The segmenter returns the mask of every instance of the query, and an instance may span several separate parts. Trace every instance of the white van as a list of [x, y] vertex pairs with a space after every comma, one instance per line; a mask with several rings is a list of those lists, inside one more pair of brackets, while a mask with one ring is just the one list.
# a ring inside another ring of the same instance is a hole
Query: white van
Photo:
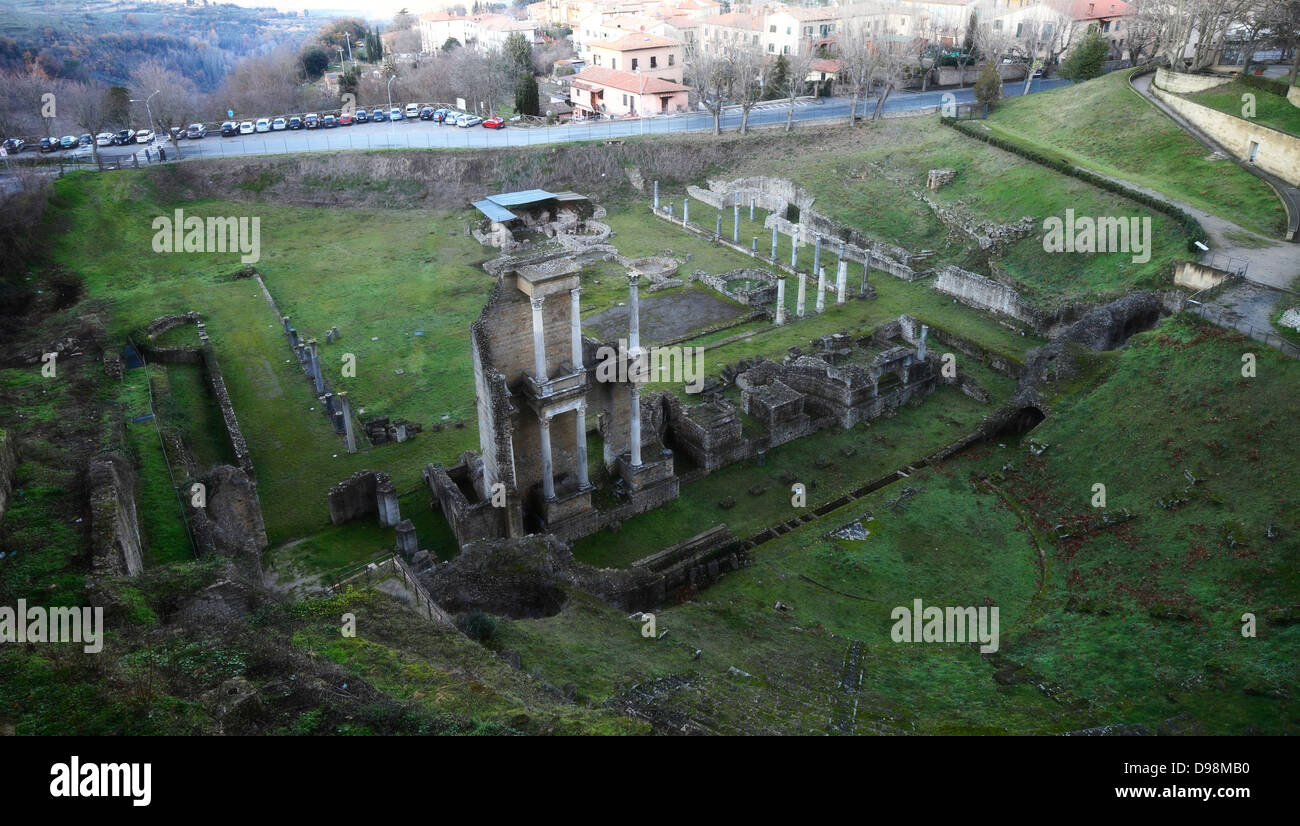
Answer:
[[404, 114], [407, 119], [418, 119], [420, 107], [418, 103], [408, 103], [405, 108]]

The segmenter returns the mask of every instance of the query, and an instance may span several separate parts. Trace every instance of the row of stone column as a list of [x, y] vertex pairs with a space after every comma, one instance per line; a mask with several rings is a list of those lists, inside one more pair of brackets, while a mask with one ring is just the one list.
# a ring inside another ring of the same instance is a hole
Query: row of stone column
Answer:
[[[324, 379], [317, 340], [313, 338], [303, 340], [297, 330], [293, 327], [289, 316], [282, 316], [282, 322], [285, 333], [300, 365], [311, 380], [314, 392], [324, 408], [328, 419], [336, 433], [344, 434], [348, 453], [354, 453], [358, 450], [350, 401], [346, 392], [331, 393]], [[335, 333], [336, 328], [330, 332]]]
[[[534, 357], [534, 375], [539, 387], [543, 388], [543, 398], [546, 394], [544, 388], [549, 379], [549, 369], [546, 361], [544, 320], [542, 313], [546, 296], [530, 298], [532, 314]], [[539, 427], [542, 468], [543, 495], [547, 500], [555, 498], [553, 457], [550, 436], [550, 424], [552, 416], [543, 413], [539, 418]], [[580, 313], [581, 286], [570, 289], [570, 315], [571, 360], [575, 372], [583, 369], [583, 358]], [[589, 486], [586, 440], [586, 404], [584, 400], [575, 411], [575, 428], [577, 439], [577, 470], [579, 486], [584, 488]]]

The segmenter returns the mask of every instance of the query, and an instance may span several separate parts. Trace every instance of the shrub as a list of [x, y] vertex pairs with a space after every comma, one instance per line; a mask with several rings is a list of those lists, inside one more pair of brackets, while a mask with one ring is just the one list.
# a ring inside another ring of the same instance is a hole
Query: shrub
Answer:
[[1103, 73], [1103, 65], [1109, 50], [1105, 40], [1093, 25], [1083, 41], [1070, 51], [1060, 66], [1058, 73], [1061, 77], [1077, 82], [1089, 80], [1099, 76]]
[[459, 624], [462, 631], [469, 638], [483, 644], [487, 644], [495, 639], [497, 628], [496, 618], [492, 615], [480, 612], [476, 612], [468, 615], [461, 620]]

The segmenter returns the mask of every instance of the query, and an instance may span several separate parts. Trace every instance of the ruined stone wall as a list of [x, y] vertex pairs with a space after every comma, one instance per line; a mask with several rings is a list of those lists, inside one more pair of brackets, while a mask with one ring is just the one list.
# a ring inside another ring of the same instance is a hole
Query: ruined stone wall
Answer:
[[222, 464], [198, 479], [206, 487], [206, 505], [201, 508], [194, 508], [190, 499], [185, 500], [195, 541], [200, 553], [217, 555], [234, 559], [243, 571], [258, 582], [262, 576], [261, 553], [268, 545], [256, 484], [239, 468]]
[[938, 269], [932, 288], [952, 296], [962, 303], [975, 308], [1005, 315], [1037, 329], [1041, 321], [1039, 314], [1012, 287], [955, 266], [948, 265]]
[[201, 349], [203, 366], [211, 391], [221, 413], [234, 458], [239, 468], [252, 480], [256, 479], [249, 449], [241, 430], [219, 365], [212, 347], [205, 335], [200, 335], [204, 342]]
[[87, 484], [89, 495], [91, 540], [94, 571], [100, 575], [118, 575], [137, 576], [143, 571], [143, 544], [138, 521], [135, 493], [136, 477], [130, 463], [118, 453], [102, 452], [91, 458], [87, 471]]
[[12, 495], [14, 477], [18, 463], [18, 458], [16, 446], [16, 438], [11, 432], [0, 430], [0, 524], [4, 520]]
[[172, 329], [188, 324], [196, 324], [202, 319], [199, 313], [191, 311], [186, 313], [161, 316], [150, 322], [145, 331], [148, 337], [152, 339]]
[[477, 539], [500, 538], [507, 535], [506, 509], [494, 507], [489, 498], [471, 503], [451, 474], [457, 474], [465, 483], [470, 483], [471, 468], [467, 462], [463, 461], [447, 471], [433, 464], [425, 466], [423, 476], [454, 533], [460, 546]]
[[364, 469], [355, 473], [347, 479], [337, 484], [327, 493], [332, 524], [341, 524], [363, 516], [375, 515], [380, 524], [389, 527], [396, 525], [400, 518], [396, 504], [396, 491], [387, 473]]

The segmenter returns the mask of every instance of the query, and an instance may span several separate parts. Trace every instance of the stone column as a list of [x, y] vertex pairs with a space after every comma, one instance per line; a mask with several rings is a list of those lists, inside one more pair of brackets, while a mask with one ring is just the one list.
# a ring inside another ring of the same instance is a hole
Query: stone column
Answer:
[[635, 358], [639, 349], [639, 273], [629, 272], [627, 276], [629, 287], [629, 331], [628, 344], [630, 355]]
[[571, 300], [571, 359], [575, 371], [583, 369], [583, 351], [580, 316], [580, 301], [581, 287], [577, 287], [570, 290]]
[[291, 327], [288, 332], [291, 346], [296, 350], [299, 348], [300, 342], [298, 331]]
[[689, 223], [689, 195], [684, 199], [683, 206], [683, 217], [682, 221], [684, 226]]
[[791, 247], [791, 269], [797, 269], [798, 243], [798, 232], [797, 228], [792, 230], [792, 234], [791, 238], [792, 242]]
[[582, 402], [575, 411], [576, 455], [578, 481], [580, 488], [586, 488], [590, 486], [588, 475], [588, 461], [586, 423], [586, 403]]
[[377, 474], [376, 483], [377, 510], [380, 524], [385, 527], [394, 527], [401, 521], [399, 505], [395, 486], [386, 474]]
[[544, 297], [535, 297], [530, 299], [532, 314], [532, 320], [534, 355], [534, 369], [536, 381], [543, 384], [548, 378], [546, 361], [544, 331], [542, 310], [544, 302]]
[[738, 233], [739, 229], [740, 207], [738, 202], [734, 205], [733, 224], [733, 243], [738, 243], [739, 236]]
[[757, 237], [753, 237], [752, 242], [751, 254], [753, 257], [757, 257]]
[[639, 383], [634, 379], [631, 385], [630, 396], [630, 427], [629, 431], [630, 463], [632, 468], [640, 468], [642, 464], [641, 450], [640, 415], [639, 403], [640, 399]]
[[784, 303], [785, 291], [785, 278], [777, 278], [777, 291], [775, 321], [776, 326], [784, 325], [785, 320], [785, 307]]
[[796, 316], [800, 318], [804, 317], [806, 308], [806, 288], [807, 274], [802, 271], [798, 273], [798, 286], [796, 310]]
[[716, 216], [715, 231], [715, 235], [718, 240], [721, 236], [721, 224], [722, 218], [720, 213]]
[[291, 322], [289, 316], [283, 316], [282, 321], [283, 325], [286, 335], [290, 332], [291, 328]]
[[775, 262], [777, 255], [777, 248], [778, 232], [775, 226], [772, 228], [771, 249], [771, 253], [770, 257], [773, 262]]
[[869, 283], [870, 261], [870, 253], [869, 251], [865, 257], [861, 288], [861, 294], [866, 296]]
[[752, 222], [754, 219], [755, 203], [755, 199], [751, 197], [749, 201], [749, 220]]
[[837, 274], [836, 286], [837, 290], [837, 304], [844, 304], [846, 300], [847, 274], [847, 265], [843, 264]]
[[668, 207], [668, 216], [671, 218], [674, 214], [674, 208], [675, 202], [670, 201]]
[[815, 242], [814, 255], [813, 270], [818, 272], [821, 268], [820, 262], [822, 243], [822, 237], [820, 234], [816, 236]]
[[653, 205], [655, 210], [659, 210], [659, 182], [656, 180], [653, 185]]
[[315, 393], [319, 394], [324, 392], [324, 385], [322, 372], [319, 357], [318, 346], [317, 342], [314, 338], [308, 340], [308, 344], [312, 379]]
[[550, 437], [550, 425], [551, 419], [549, 415], [543, 414], [539, 419], [539, 428], [541, 452], [541, 461], [542, 481], [544, 498], [552, 501], [555, 497], [552, 453]]
[[344, 431], [348, 452], [353, 453], [357, 452], [356, 438], [354, 428], [351, 405], [347, 393], [344, 391], [336, 394], [336, 398], [340, 404], [344, 427]]
[[816, 309], [816, 313], [823, 313], [825, 309], [825, 300], [826, 278], [824, 267], [819, 269], [818, 274]]
[[396, 524], [396, 549], [408, 562], [418, 551], [418, 540], [413, 523], [409, 519], [405, 519]]
[[926, 340], [928, 333], [928, 325], [923, 324], [922, 323], [917, 352], [917, 359], [922, 361], [926, 359]]

